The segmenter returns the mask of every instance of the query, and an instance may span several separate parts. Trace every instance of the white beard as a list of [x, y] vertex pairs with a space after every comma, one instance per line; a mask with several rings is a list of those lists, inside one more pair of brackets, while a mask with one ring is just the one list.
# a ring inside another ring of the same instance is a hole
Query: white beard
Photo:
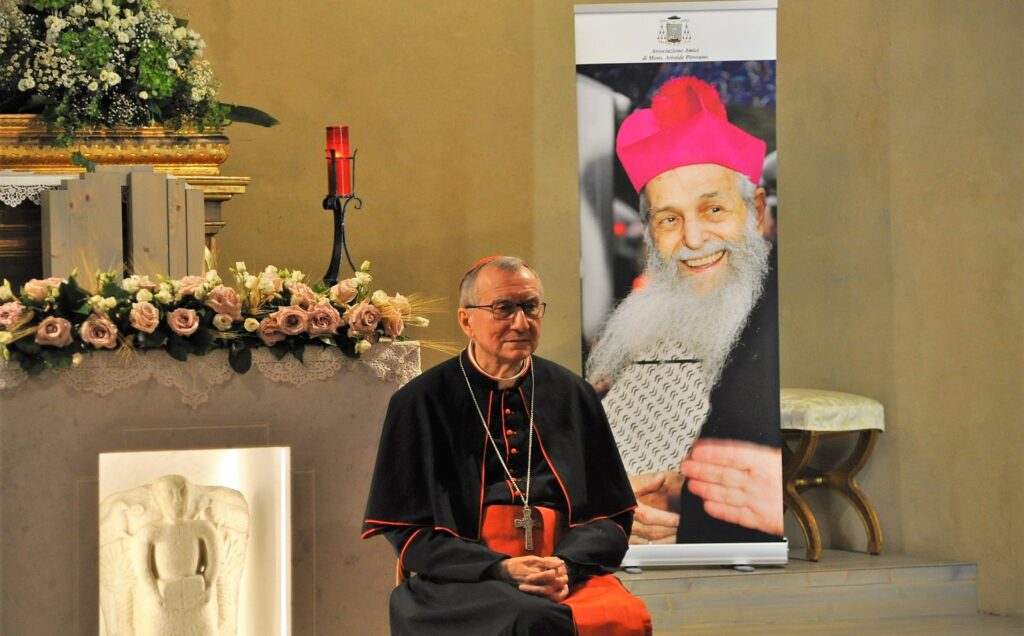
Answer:
[[[612, 313], [598, 342], [591, 352], [586, 367], [588, 380], [594, 383], [605, 381], [610, 385], [628, 365], [640, 356], [648, 359], [652, 350], [686, 351], [701, 361], [703, 378], [708, 390], [714, 387], [753, 308], [762, 293], [768, 269], [769, 243], [762, 238], [756, 227], [755, 216], [751, 210], [743, 238], [737, 243], [718, 240], [708, 243], [699, 250], [680, 248], [668, 259], [664, 259], [653, 245], [647, 232], [645, 236], [648, 250], [647, 285], [629, 295]], [[724, 250], [729, 251], [720, 282], [710, 291], [698, 293], [695, 289], [698, 276], [679, 276], [678, 260], [698, 258]]]

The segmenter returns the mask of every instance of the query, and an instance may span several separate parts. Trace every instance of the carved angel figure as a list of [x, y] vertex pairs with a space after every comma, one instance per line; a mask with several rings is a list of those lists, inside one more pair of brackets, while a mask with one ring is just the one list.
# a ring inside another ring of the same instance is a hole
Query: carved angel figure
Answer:
[[238, 596], [249, 530], [248, 506], [241, 492], [224, 487], [195, 485], [179, 475], [165, 475], [153, 483], [109, 496], [100, 504], [100, 602], [105, 636], [236, 636]]

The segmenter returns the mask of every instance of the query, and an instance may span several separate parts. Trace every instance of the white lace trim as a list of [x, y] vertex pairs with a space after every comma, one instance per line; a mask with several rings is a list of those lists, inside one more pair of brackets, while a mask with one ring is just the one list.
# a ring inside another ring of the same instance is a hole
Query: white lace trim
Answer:
[[[194, 409], [209, 401], [212, 390], [238, 376], [228, 365], [226, 350], [216, 350], [204, 356], [190, 356], [187, 363], [179, 362], [161, 351], [141, 353], [128, 359], [103, 352], [86, 355], [79, 366], [68, 370], [42, 372], [41, 377], [57, 377], [70, 387], [104, 396], [151, 379], [165, 387], [176, 389], [181, 395], [181, 402]], [[343, 370], [347, 372], [371, 372], [381, 381], [402, 386], [420, 373], [420, 346], [416, 341], [375, 345], [358, 360], [348, 358], [335, 349], [312, 347], [306, 349], [302, 364], [290, 354], [278, 361], [266, 348], [254, 349], [251, 373], [259, 373], [271, 381], [301, 386], [308, 382], [328, 379]], [[0, 391], [14, 389], [31, 378], [16, 365], [0, 361]]]
[[10, 171], [0, 172], [0, 202], [12, 208], [17, 207], [27, 200], [36, 205], [41, 205], [40, 195], [43, 191], [58, 189], [64, 180], [78, 178], [75, 174], [46, 175], [31, 173], [17, 173]]

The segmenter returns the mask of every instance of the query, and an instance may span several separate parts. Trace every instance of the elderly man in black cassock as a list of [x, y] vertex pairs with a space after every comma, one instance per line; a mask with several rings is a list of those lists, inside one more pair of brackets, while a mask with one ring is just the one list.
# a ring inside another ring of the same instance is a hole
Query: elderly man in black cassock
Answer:
[[458, 322], [471, 341], [460, 355], [425, 372], [393, 395], [386, 417], [364, 523], [364, 538], [381, 533], [394, 545], [402, 569], [416, 573], [394, 589], [389, 603], [392, 634], [579, 634], [636, 635], [651, 633], [647, 609], [610, 574], [625, 554], [636, 502], [600, 403], [589, 384], [559, 365], [532, 355], [538, 344], [545, 306], [540, 278], [517, 257], [491, 257], [476, 264], [462, 280]]

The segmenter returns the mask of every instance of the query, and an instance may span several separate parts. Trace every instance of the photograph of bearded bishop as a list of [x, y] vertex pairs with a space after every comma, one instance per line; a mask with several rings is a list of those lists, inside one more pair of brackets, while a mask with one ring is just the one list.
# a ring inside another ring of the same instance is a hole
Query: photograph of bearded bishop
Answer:
[[760, 182], [767, 144], [730, 123], [716, 89], [695, 77], [678, 77], [663, 84], [647, 108], [636, 110], [625, 119], [616, 136], [616, 153], [639, 198], [647, 256], [644, 285], [630, 293], [611, 314], [586, 363], [587, 379], [598, 389], [639, 504], [630, 543], [709, 543], [779, 541], [783, 532], [782, 480], [779, 417], [777, 280], [773, 245], [762, 236], [767, 196]]

